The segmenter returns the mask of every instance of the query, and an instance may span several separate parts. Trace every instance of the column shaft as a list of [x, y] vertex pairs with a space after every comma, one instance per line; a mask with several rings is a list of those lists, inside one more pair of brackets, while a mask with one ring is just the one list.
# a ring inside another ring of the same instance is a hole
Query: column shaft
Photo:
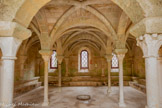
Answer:
[[119, 106], [122, 106], [120, 107], [125, 106], [124, 98], [124, 94], [123, 81], [123, 59], [120, 59], [119, 62]]
[[111, 61], [106, 62], [108, 63], [108, 93], [112, 92], [111, 91]]
[[69, 58], [65, 58], [66, 68], [66, 72], [65, 76], [67, 77], [69, 74], [69, 65], [68, 67], [69, 63], [68, 65], [69, 61]]
[[59, 64], [59, 68], [58, 66], [59, 70], [58, 79], [59, 77], [58, 82], [58, 86], [61, 87], [62, 85], [62, 80], [61, 76], [62, 78], [61, 69], [61, 64]]
[[157, 58], [155, 57], [146, 57], [145, 59], [146, 75], [146, 80], [147, 96], [147, 108], [159, 108], [159, 100], [158, 89], [159, 91], [158, 84], [158, 80], [157, 65]]
[[127, 51], [127, 49], [123, 49], [125, 48], [121, 49], [115, 49], [115, 51], [117, 55], [119, 63], [119, 107], [126, 107], [126, 105], [124, 101], [124, 89], [123, 85], [124, 87], [123, 82], [123, 62], [125, 55]]
[[43, 106], [48, 106], [49, 102], [48, 97], [48, 62], [46, 60], [44, 63], [44, 70], [45, 68], [44, 73], [44, 101]]
[[2, 66], [1, 81], [0, 80], [1, 84], [1, 101], [2, 105], [1, 108], [12, 108], [13, 106], [12, 107], [13, 98], [14, 82], [14, 69], [15, 61], [16, 57], [2, 57], [2, 64], [3, 68]]
[[50, 59], [53, 52], [54, 51], [48, 50], [41, 50], [39, 51], [42, 56], [42, 57], [44, 61], [44, 101], [42, 105], [43, 106], [48, 106], [49, 105], [48, 92], [48, 64]]

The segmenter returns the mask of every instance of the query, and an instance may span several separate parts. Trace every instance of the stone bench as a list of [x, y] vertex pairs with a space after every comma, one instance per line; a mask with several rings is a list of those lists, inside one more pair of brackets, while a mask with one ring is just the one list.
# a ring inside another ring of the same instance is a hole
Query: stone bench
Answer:
[[129, 82], [129, 85], [134, 88], [144, 93], [146, 93], [146, 86], [138, 83], [136, 82]]
[[[72, 77], [62, 77], [62, 86], [107, 86], [108, 84], [106, 75], [105, 77], [101, 77], [85, 76], [76, 76]], [[58, 86], [58, 77], [54, 76], [49, 76], [49, 85], [54, 86]], [[111, 79], [112, 86], [118, 86], [119, 84], [119, 76], [113, 76], [111, 77], [112, 81]], [[124, 76], [124, 86], [129, 86], [129, 81], [131, 81], [131, 77], [129, 76]], [[40, 80], [43, 82], [43, 75]]]
[[14, 87], [15, 87], [14, 90], [14, 97], [16, 97], [21, 95], [31, 90], [41, 86], [41, 82], [38, 82], [39, 78], [40, 77], [35, 77], [29, 80], [26, 80], [15, 82]]

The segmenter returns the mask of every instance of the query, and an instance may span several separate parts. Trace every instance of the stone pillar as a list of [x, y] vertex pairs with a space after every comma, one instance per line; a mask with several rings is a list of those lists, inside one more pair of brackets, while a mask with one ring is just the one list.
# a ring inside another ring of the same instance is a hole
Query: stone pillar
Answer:
[[127, 51], [127, 49], [115, 49], [115, 52], [117, 55], [119, 63], [119, 107], [126, 107], [124, 100], [124, 93], [123, 80], [123, 60]]
[[62, 61], [64, 57], [65, 56], [59, 55], [57, 57], [56, 55], [58, 62], [58, 68], [59, 72], [58, 77], [58, 86], [61, 87], [62, 85], [62, 79], [61, 66]]
[[19, 56], [20, 62], [20, 76], [22, 81], [24, 77], [24, 68], [25, 62], [27, 58], [27, 56]]
[[52, 50], [41, 50], [39, 51], [42, 56], [42, 57], [44, 61], [44, 101], [42, 105], [43, 106], [48, 106], [49, 105], [48, 92], [48, 64], [52, 54], [53, 53]]
[[108, 88], [107, 92], [110, 93], [111, 93], [112, 89], [111, 91], [111, 66], [112, 54], [109, 54], [105, 56], [106, 60], [107, 60], [108, 68]]
[[101, 76], [104, 77], [105, 77], [104, 66], [104, 58], [101, 58], [102, 71]]
[[66, 71], [65, 76], [68, 77], [69, 73], [69, 66], [68, 68], [69, 62], [69, 58], [65, 58], [66, 67]]
[[19, 40], [13, 37], [0, 37], [0, 45], [2, 49], [3, 54], [2, 59], [2, 65], [1, 78], [1, 82], [0, 80], [1, 85], [0, 90], [1, 88], [1, 92], [0, 96], [2, 105], [1, 108], [12, 108], [13, 106], [12, 107], [13, 98], [14, 82], [14, 74], [15, 60], [17, 59], [16, 56], [17, 51], [20, 46], [20, 45], [22, 42], [22, 40]]
[[159, 95], [158, 80], [157, 63], [158, 51], [160, 47], [162, 44], [162, 35], [160, 36], [159, 36], [156, 34], [151, 34], [153, 35], [147, 34], [143, 35], [145, 36], [139, 36], [141, 37], [137, 38], [137, 45], [140, 46], [143, 51], [144, 56], [145, 60], [146, 82], [147, 105], [146, 108], [159, 108]]
[[0, 21], [0, 47], [3, 55], [2, 58], [2, 66], [1, 77], [0, 86], [1, 84], [0, 90], [1, 88], [0, 95], [0, 100], [2, 104], [1, 106], [0, 104], [0, 108], [12, 108], [13, 103], [13, 99], [14, 81], [14, 71], [16, 55], [19, 48], [22, 42], [22, 40], [24, 40], [30, 37], [31, 35], [31, 31], [25, 28], [19, 24], [14, 22]]

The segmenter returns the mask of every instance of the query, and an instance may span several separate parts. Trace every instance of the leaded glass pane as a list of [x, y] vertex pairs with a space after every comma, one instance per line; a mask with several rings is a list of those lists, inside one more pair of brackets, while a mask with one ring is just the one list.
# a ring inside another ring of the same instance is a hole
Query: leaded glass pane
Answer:
[[112, 58], [112, 68], [118, 68], [119, 66], [118, 62], [118, 58], [117, 58], [116, 54], [112, 53], [113, 57]]
[[56, 51], [53, 51], [53, 53], [51, 59], [51, 68], [57, 68], [57, 62], [56, 53], [57, 55]]
[[81, 68], [88, 68], [88, 52], [86, 51], [82, 51], [81, 54]]

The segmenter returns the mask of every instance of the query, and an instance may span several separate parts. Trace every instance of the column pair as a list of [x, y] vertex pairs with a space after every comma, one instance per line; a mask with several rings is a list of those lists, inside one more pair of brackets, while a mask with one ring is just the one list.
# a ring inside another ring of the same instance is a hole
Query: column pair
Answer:
[[69, 75], [69, 57], [66, 57], [65, 59], [66, 67], [66, 71], [65, 76], [68, 77]]
[[158, 79], [157, 63], [158, 51], [159, 49], [162, 44], [162, 35], [153, 34], [149, 35], [151, 34], [146, 34], [143, 36], [139, 36], [141, 37], [137, 38], [137, 45], [140, 46], [143, 52], [143, 53], [145, 60], [145, 65], [146, 81], [146, 88], [147, 100], [147, 104], [146, 108], [160, 108], [159, 103], [159, 96]]
[[61, 68], [61, 64], [63, 60], [64, 56], [60, 55], [55, 56], [57, 57], [58, 65], [58, 72], [59, 70], [58, 77], [58, 86], [61, 87], [62, 85], [62, 75]]
[[52, 53], [53, 53], [52, 50], [40, 50], [39, 53], [41, 54], [44, 61], [44, 101], [42, 105], [43, 106], [48, 106], [49, 105], [48, 92], [48, 64], [50, 60]]
[[110, 93], [111, 93], [112, 89], [111, 91], [111, 66], [112, 54], [107, 54], [106, 56], [105, 54], [106, 61], [107, 59], [108, 69], [108, 88], [107, 92]]
[[127, 51], [127, 49], [115, 49], [115, 52], [117, 55], [119, 63], [119, 107], [126, 107], [126, 105], [124, 101], [124, 88], [123, 85], [124, 87], [123, 80], [123, 62], [125, 55]]

